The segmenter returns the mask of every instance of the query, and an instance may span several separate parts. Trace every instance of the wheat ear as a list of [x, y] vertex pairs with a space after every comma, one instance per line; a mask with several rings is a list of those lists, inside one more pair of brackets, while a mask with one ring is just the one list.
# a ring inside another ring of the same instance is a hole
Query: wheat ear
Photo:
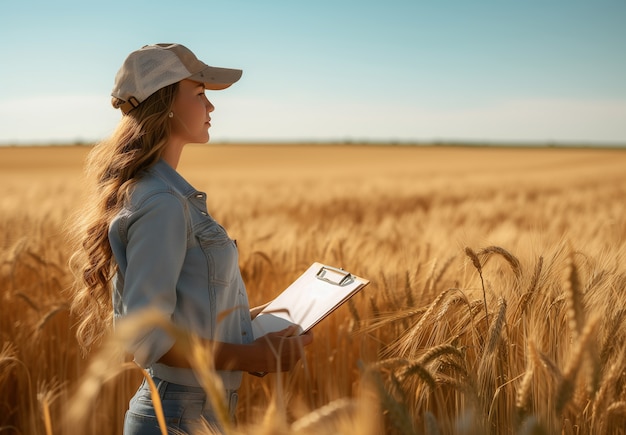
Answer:
[[342, 398], [333, 401], [296, 420], [291, 426], [291, 430], [295, 433], [307, 432], [316, 433], [324, 429], [329, 430], [331, 425], [327, 424], [345, 415], [350, 415], [354, 413], [356, 409], [356, 405], [355, 401], [346, 398]]
[[543, 265], [543, 257], [540, 256], [538, 261], [535, 267], [531, 282], [527, 291], [521, 297], [519, 302], [515, 313], [513, 319], [521, 320], [523, 315], [527, 308], [529, 303], [537, 288]]
[[516, 395], [516, 406], [518, 410], [527, 412], [531, 393], [532, 382], [535, 366], [535, 362], [538, 358], [534, 343], [533, 341], [529, 341], [528, 346], [529, 357], [528, 358], [526, 370], [523, 377]]
[[420, 364], [425, 365], [438, 358], [445, 355], [453, 355], [459, 358], [463, 357], [462, 353], [459, 349], [452, 345], [447, 344], [443, 344], [434, 347], [428, 350], [418, 361]]
[[563, 373], [563, 377], [557, 389], [556, 405], [556, 410], [559, 415], [562, 412], [574, 393], [576, 376], [582, 364], [589, 343], [594, 338], [598, 323], [596, 319], [590, 321], [576, 343], [576, 347]]
[[485, 313], [485, 318], [488, 331], [489, 329], [489, 322], [488, 317], [489, 317], [487, 305], [485, 286], [482, 274], [482, 268], [480, 260], [475, 252], [470, 248], [466, 246], [465, 251], [466, 255], [468, 256], [477, 270], [480, 276], [483, 293], [483, 298]]
[[486, 353], [489, 354], [494, 352], [500, 340], [501, 335], [505, 319], [507, 304], [506, 300], [502, 297], [500, 297], [498, 303], [499, 308], [497, 316], [496, 321], [492, 326], [489, 332], [489, 340], [486, 349]]
[[497, 254], [503, 257], [507, 262], [509, 264], [515, 275], [519, 279], [521, 276], [522, 269], [519, 260], [505, 249], [497, 246], [491, 246], [486, 248], [485, 248], [478, 253], [478, 255], [483, 256], [483, 255], [488, 256], [491, 254]]
[[402, 382], [406, 381], [410, 376], [416, 375], [425, 382], [427, 383], [431, 390], [434, 390], [436, 385], [436, 381], [428, 369], [418, 362], [413, 362], [408, 365], [400, 374], [399, 379]]
[[564, 292], [566, 297], [567, 307], [567, 312], [570, 329], [575, 338], [579, 336], [582, 330], [584, 323], [584, 315], [583, 310], [582, 295], [580, 291], [580, 283], [578, 275], [578, 270], [572, 257], [570, 257], [567, 267], [567, 278], [564, 285]]
[[407, 354], [412, 355], [418, 345], [417, 338], [418, 333], [430, 318], [435, 310], [441, 303], [443, 299], [447, 296], [450, 290], [448, 289], [441, 292], [428, 308], [417, 324], [410, 329], [407, 337], [397, 344], [401, 354]]
[[622, 350], [619, 357], [611, 366], [603, 382], [594, 398], [592, 410], [592, 427], [596, 426], [596, 421], [602, 420], [602, 414], [605, 415], [606, 411], [606, 405], [609, 399], [614, 396], [616, 386], [620, 385], [619, 379], [622, 374], [624, 366], [625, 355]]

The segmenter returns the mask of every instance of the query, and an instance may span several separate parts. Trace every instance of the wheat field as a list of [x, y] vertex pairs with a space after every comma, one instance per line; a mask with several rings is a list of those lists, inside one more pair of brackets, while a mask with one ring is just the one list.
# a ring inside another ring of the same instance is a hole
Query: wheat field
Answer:
[[[626, 150], [456, 146], [311, 145], [188, 145], [178, 169], [195, 187], [208, 193], [209, 211], [238, 242], [242, 272], [252, 306], [270, 300], [315, 261], [345, 268], [372, 283], [314, 329], [315, 339], [301, 365], [293, 373], [263, 377], [243, 376], [236, 426], [226, 425], [227, 433], [304, 434], [585, 434], [626, 433]], [[141, 371], [110, 351], [117, 342], [115, 336], [83, 356], [74, 337], [75, 318], [68, 311], [69, 284], [67, 230], [86, 195], [81, 167], [89, 147], [0, 147], [0, 335], [0, 433], [33, 434], [121, 433], [124, 409], [142, 377]], [[211, 350], [193, 348], [200, 366]], [[209, 387], [211, 374], [204, 365]]]

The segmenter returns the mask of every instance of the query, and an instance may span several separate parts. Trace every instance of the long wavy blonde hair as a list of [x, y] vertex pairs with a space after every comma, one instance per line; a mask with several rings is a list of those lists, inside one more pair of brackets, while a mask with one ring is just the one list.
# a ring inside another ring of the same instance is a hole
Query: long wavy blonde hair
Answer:
[[[170, 134], [170, 124], [168, 116], [178, 89], [178, 82], [159, 90], [122, 118], [111, 137], [97, 144], [89, 153], [86, 164], [86, 174], [92, 185], [92, 194], [88, 196], [89, 200], [81, 209], [76, 225], [72, 224], [75, 249], [70, 261], [75, 280], [72, 290], [72, 311], [79, 319], [76, 335], [81, 348], [86, 351], [111, 328], [113, 313], [111, 295], [111, 280], [117, 270], [108, 238], [108, 230], [110, 222], [120, 210], [127, 199], [133, 185], [143, 171], [158, 161], [162, 155]], [[114, 97], [111, 104], [117, 108], [124, 102]]]

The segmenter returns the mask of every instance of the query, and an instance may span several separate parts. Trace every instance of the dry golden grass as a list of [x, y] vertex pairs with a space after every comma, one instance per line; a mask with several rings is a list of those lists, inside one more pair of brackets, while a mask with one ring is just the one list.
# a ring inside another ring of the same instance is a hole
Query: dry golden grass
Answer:
[[[626, 421], [626, 266], [626, 150], [349, 146], [229, 145], [189, 146], [178, 168], [196, 187], [207, 192], [209, 209], [238, 242], [242, 270], [252, 305], [268, 301], [315, 260], [340, 266], [372, 280], [369, 287], [315, 328], [315, 342], [307, 351], [306, 363], [289, 375], [246, 376], [240, 394], [239, 427], [229, 427], [229, 433], [445, 433], [570, 433], [574, 434], [625, 433]], [[123, 412], [142, 375], [109, 349], [114, 340], [82, 359], [73, 335], [74, 319], [68, 314], [68, 250], [64, 228], [83, 196], [82, 164], [88, 147], [0, 148], [0, 223], [0, 433], [121, 433]], [[206, 365], [207, 354], [192, 346], [197, 363]], [[208, 390], [212, 388], [210, 369], [203, 374]]]

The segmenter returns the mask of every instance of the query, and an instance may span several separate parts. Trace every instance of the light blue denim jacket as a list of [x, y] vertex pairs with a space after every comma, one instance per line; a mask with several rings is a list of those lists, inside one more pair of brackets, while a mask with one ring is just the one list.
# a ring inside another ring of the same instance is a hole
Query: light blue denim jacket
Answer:
[[[226, 231], [207, 213], [206, 194], [195, 189], [177, 172], [161, 159], [143, 174], [133, 188], [129, 201], [112, 221], [109, 228], [109, 239], [118, 269], [114, 279], [113, 298], [114, 315], [115, 319], [149, 308], [155, 308], [171, 318], [174, 324], [209, 340], [232, 343], [250, 343], [253, 339], [247, 294], [240, 272], [236, 242], [230, 239]], [[134, 342], [130, 347], [136, 362], [157, 377], [177, 384], [197, 386], [197, 381], [191, 370], [166, 366], [157, 362], [173, 345], [175, 339], [159, 328], [154, 328]], [[219, 371], [227, 391], [239, 388], [242, 372]]]

